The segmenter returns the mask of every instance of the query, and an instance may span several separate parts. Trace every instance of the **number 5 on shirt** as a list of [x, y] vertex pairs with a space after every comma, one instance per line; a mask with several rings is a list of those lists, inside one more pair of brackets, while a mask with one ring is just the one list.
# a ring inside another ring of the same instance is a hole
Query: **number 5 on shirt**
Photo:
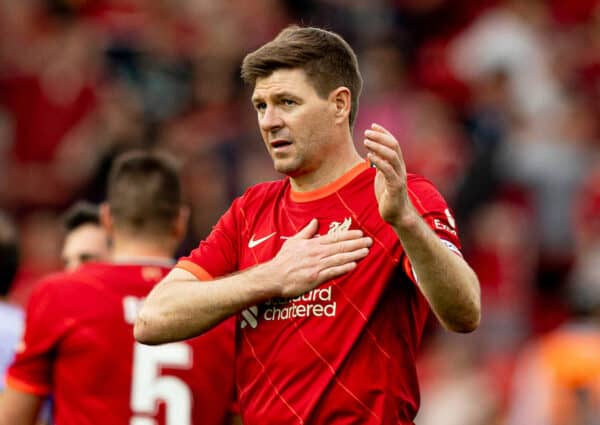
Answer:
[[160, 375], [160, 371], [165, 367], [184, 369], [190, 369], [192, 365], [192, 351], [190, 346], [184, 343], [174, 343], [158, 346], [147, 346], [135, 342], [134, 348], [131, 397], [131, 409], [136, 415], [131, 418], [130, 425], [157, 425], [156, 421], [150, 417], [155, 415], [159, 402], [164, 402], [166, 409], [166, 418], [165, 425], [191, 425], [192, 393], [186, 383], [177, 377]]

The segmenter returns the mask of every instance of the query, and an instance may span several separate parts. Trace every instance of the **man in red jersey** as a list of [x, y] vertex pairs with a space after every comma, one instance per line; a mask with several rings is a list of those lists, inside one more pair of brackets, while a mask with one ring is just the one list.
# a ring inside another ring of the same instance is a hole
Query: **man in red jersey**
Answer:
[[33, 424], [44, 396], [53, 394], [53, 421], [58, 424], [188, 425], [197, 424], [223, 425], [228, 424], [234, 391], [234, 322], [227, 321], [199, 338], [155, 347], [138, 344], [133, 337], [133, 325], [141, 302], [155, 284], [165, 276], [172, 266], [171, 257], [185, 231], [188, 213], [182, 202], [177, 170], [168, 158], [158, 154], [138, 151], [125, 154], [115, 162], [109, 178], [107, 203], [101, 207], [101, 218], [113, 239], [112, 263], [88, 262], [71, 272], [53, 275], [42, 280], [32, 294], [26, 311], [26, 328], [21, 348], [7, 374], [7, 390], [0, 400], [0, 425]]
[[420, 403], [415, 367], [415, 357], [429, 307], [448, 330], [471, 332], [480, 321], [480, 291], [477, 277], [460, 255], [460, 245], [453, 218], [444, 200], [428, 180], [407, 173], [398, 142], [387, 130], [375, 124], [365, 132], [364, 142], [372, 168], [356, 151], [351, 132], [362, 84], [356, 57], [349, 45], [336, 34], [316, 28], [292, 27], [283, 30], [276, 38], [245, 57], [241, 76], [254, 87], [252, 98], [264, 142], [276, 170], [288, 176], [283, 180], [256, 185], [235, 201], [205, 240], [176, 266], [148, 296], [137, 319], [134, 332], [138, 341], [151, 344], [188, 338], [200, 334], [231, 315], [237, 314], [236, 375], [241, 415], [245, 425], [286, 424], [412, 424]]

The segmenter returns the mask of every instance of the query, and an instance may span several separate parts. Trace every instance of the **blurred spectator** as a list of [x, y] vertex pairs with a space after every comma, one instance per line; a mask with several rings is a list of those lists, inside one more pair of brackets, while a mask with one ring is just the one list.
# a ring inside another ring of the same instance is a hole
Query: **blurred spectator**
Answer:
[[534, 236], [531, 230], [532, 218], [527, 209], [513, 200], [506, 199], [487, 204], [474, 214], [469, 231], [469, 248], [466, 255], [480, 279], [482, 295], [482, 307], [486, 313], [482, 318], [480, 329], [475, 335], [481, 343], [480, 349], [485, 355], [501, 357], [510, 355], [528, 335], [530, 307], [534, 289], [532, 282], [534, 277], [533, 272], [537, 259], [536, 246], [532, 243]]
[[9, 298], [16, 303], [24, 306], [27, 301], [36, 281], [46, 274], [61, 270], [63, 266], [60, 256], [63, 231], [59, 214], [51, 210], [38, 210], [26, 215], [19, 221], [21, 252], [19, 268]]
[[423, 395], [421, 408], [415, 420], [417, 425], [490, 425], [499, 424], [500, 395], [495, 387], [496, 383], [490, 371], [486, 369], [484, 358], [475, 343], [461, 335], [453, 335], [439, 331], [421, 355], [419, 366], [419, 373]]
[[71, 206], [66, 212], [63, 218], [64, 227], [66, 232], [62, 249], [62, 259], [66, 270], [74, 270], [82, 264], [89, 261], [101, 261], [109, 259], [109, 251], [110, 243], [108, 234], [100, 222], [99, 209], [96, 205], [83, 201], [79, 201]]
[[519, 358], [514, 375], [514, 388], [509, 409], [508, 425], [525, 425], [534, 424], [565, 425], [569, 424], [594, 425], [600, 423], [600, 270], [600, 250], [596, 249], [578, 262], [572, 277], [568, 296], [572, 310], [572, 315], [569, 321], [550, 333], [530, 342]]
[[541, 128], [552, 122], [548, 119], [559, 98], [559, 90], [551, 72], [551, 59], [546, 48], [545, 41], [548, 20], [547, 9], [540, 0], [506, 0], [496, 7], [488, 10], [478, 17], [474, 23], [466, 29], [453, 41], [450, 51], [450, 63], [457, 75], [464, 81], [473, 81], [478, 79], [480, 75], [498, 69], [504, 69], [510, 76], [511, 93], [521, 112], [530, 120], [542, 119]]
[[[68, 202], [70, 194], [83, 184], [93, 169], [96, 153], [95, 147], [89, 143], [89, 124], [87, 119], [95, 108], [96, 102], [94, 82], [97, 71], [97, 56], [94, 52], [98, 45], [90, 28], [77, 22], [69, 22], [46, 16], [40, 27], [45, 30], [34, 33], [33, 39], [27, 49], [28, 55], [18, 53], [4, 58], [5, 62], [0, 64], [0, 103], [4, 108], [11, 124], [9, 166], [2, 170], [0, 201], [12, 208], [51, 205], [61, 206]], [[10, 190], [9, 182], [19, 181], [19, 191]], [[28, 16], [29, 25], [33, 26], [37, 16]], [[39, 191], [46, 185], [52, 185], [53, 190]]]
[[4, 378], [5, 372], [8, 366], [12, 361], [22, 334], [24, 317], [22, 309], [8, 300], [7, 296], [10, 290], [17, 270], [19, 253], [19, 245], [16, 225], [12, 221], [4, 212], [0, 211], [0, 393], [3, 391], [5, 379]]

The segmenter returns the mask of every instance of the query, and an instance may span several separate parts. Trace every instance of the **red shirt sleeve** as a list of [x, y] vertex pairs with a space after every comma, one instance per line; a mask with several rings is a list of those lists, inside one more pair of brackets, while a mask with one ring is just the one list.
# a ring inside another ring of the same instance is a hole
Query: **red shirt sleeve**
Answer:
[[60, 298], [54, 289], [59, 282], [52, 280], [44, 280], [39, 283], [34, 290], [27, 304], [25, 328], [23, 339], [17, 351], [14, 362], [7, 371], [7, 384], [13, 388], [22, 391], [38, 395], [46, 395], [51, 391], [52, 383], [52, 373], [53, 359], [58, 349], [61, 336], [65, 334], [69, 327], [69, 320], [61, 315]]
[[[408, 190], [411, 201], [428, 226], [437, 234], [446, 247], [457, 254], [462, 256], [461, 251], [461, 246], [454, 217], [449, 207], [444, 199], [431, 182], [422, 177], [409, 175], [408, 182]], [[402, 264], [403, 269], [410, 278], [414, 280], [414, 274], [408, 257], [403, 253]]]
[[222, 216], [206, 239], [200, 243], [198, 247], [192, 251], [188, 256], [181, 257], [176, 266], [192, 273], [200, 280], [209, 280], [217, 276], [221, 276], [235, 272], [238, 268], [238, 246], [242, 230], [242, 223], [246, 223], [243, 217], [243, 210], [241, 206], [243, 202], [243, 198], [238, 198], [233, 203], [227, 212]]

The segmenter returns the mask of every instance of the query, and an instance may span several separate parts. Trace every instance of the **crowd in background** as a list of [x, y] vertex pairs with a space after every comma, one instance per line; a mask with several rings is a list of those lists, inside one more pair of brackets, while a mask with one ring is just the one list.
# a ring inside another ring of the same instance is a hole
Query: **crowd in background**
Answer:
[[470, 336], [450, 335], [433, 322], [424, 339], [420, 363], [423, 403], [418, 425], [459, 424], [464, 425], [519, 424], [517, 376], [525, 352], [547, 334], [575, 320], [582, 304], [600, 306], [600, 5], [598, 0], [316, 0], [310, 1], [254, 0], [241, 1], [173, 0], [0, 0], [0, 208], [17, 219], [20, 231], [20, 267], [11, 296], [15, 302], [24, 304], [35, 280], [60, 268], [61, 214], [77, 199], [102, 202], [107, 169], [116, 154], [134, 147], [164, 148], [181, 160], [185, 196], [192, 209], [191, 230], [179, 252], [186, 253], [209, 232], [232, 199], [254, 183], [277, 178], [260, 139], [248, 89], [238, 76], [243, 55], [270, 39], [289, 23], [322, 26], [342, 34], [357, 52], [365, 83], [354, 132], [357, 147], [362, 150], [361, 134], [374, 121], [386, 126], [400, 141], [409, 172], [425, 175], [439, 188], [455, 212], [465, 257], [477, 272], [482, 286], [483, 318], [480, 329]]

